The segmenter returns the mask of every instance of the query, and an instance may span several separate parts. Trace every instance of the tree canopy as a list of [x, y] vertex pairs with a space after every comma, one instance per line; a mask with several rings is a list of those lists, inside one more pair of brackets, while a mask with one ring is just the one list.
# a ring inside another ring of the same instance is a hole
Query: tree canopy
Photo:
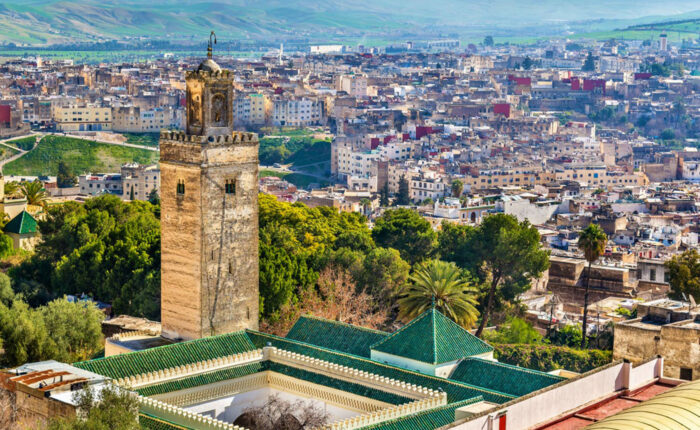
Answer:
[[478, 227], [443, 223], [438, 242], [441, 256], [445, 261], [452, 261], [476, 276], [487, 285], [482, 303], [482, 320], [476, 333], [480, 336], [495, 306], [497, 295], [503, 301], [511, 301], [530, 287], [531, 279], [539, 277], [549, 264], [549, 253], [541, 247], [539, 234], [536, 228], [525, 221], [519, 222], [513, 215], [495, 214], [485, 218]]
[[420, 265], [410, 278], [410, 283], [403, 289], [399, 300], [400, 316], [407, 320], [415, 318], [433, 306], [445, 315], [462, 326], [468, 328], [474, 325], [477, 320], [479, 313], [476, 308], [478, 290], [472, 284], [468, 276], [459, 268], [455, 264], [437, 260], [431, 260]]
[[[92, 357], [102, 348], [101, 322], [105, 315], [93, 304], [83, 302], [71, 303], [64, 299], [58, 299], [38, 308], [31, 308], [22, 300], [21, 296], [13, 296], [8, 299], [4, 298], [0, 304], [0, 342], [5, 352], [0, 358], [0, 363], [10, 366], [31, 362], [52, 359], [64, 362], [72, 362], [84, 360]], [[6, 291], [2, 294], [7, 297]]]
[[73, 171], [70, 167], [65, 161], [61, 160], [58, 164], [57, 183], [58, 188], [67, 188], [75, 186], [77, 182], [77, 178]]
[[683, 294], [693, 296], [696, 302], [700, 302], [700, 253], [695, 249], [689, 249], [681, 254], [674, 256], [664, 264], [669, 272], [669, 282], [671, 289], [669, 296], [675, 299], [683, 300]]
[[403, 259], [413, 265], [425, 260], [434, 254], [437, 243], [437, 236], [430, 223], [414, 210], [401, 208], [400, 209], [388, 210], [380, 217], [376, 219], [371, 235], [378, 246], [397, 249]]
[[139, 430], [138, 413], [139, 407], [137, 398], [127, 391], [111, 385], [107, 385], [99, 391], [89, 388], [78, 391], [74, 397], [80, 412], [80, 416], [68, 419], [56, 418], [50, 421], [46, 430]]
[[115, 312], [159, 320], [160, 310], [160, 224], [154, 213], [156, 207], [147, 202], [124, 202], [116, 196], [106, 195], [87, 200], [84, 204], [72, 202], [47, 208], [47, 217], [37, 222], [43, 239], [38, 245], [32, 257], [10, 272], [15, 290], [23, 293], [30, 304], [37, 306], [51, 299], [68, 294], [87, 294], [98, 300], [111, 303]]

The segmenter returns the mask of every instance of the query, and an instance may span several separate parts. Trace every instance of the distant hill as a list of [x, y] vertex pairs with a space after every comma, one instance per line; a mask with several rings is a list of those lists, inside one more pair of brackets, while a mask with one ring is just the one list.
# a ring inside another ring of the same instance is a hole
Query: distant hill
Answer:
[[45, 0], [0, 0], [0, 43], [35, 44], [41, 45], [68, 42], [134, 38], [151, 38], [185, 40], [193, 36], [200, 37], [210, 29], [227, 38], [279, 41], [291, 38], [323, 41], [329, 37], [365, 39], [426, 33], [437, 35], [441, 32], [461, 34], [478, 32], [487, 33], [494, 29], [521, 29], [524, 36], [531, 31], [565, 31], [570, 25], [574, 30], [588, 26], [601, 30], [600, 23], [639, 19], [644, 17], [676, 15], [699, 9], [698, 0], [671, 0], [664, 2], [640, 2], [636, 0], [591, 0], [585, 3], [556, 0], [524, 1], [512, 0], [335, 0]]

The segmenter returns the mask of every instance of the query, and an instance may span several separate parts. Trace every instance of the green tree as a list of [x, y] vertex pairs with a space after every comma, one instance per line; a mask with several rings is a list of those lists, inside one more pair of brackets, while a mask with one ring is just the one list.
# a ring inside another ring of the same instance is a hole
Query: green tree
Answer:
[[148, 202], [125, 202], [115, 195], [106, 195], [90, 199], [83, 204], [71, 202], [46, 208], [46, 217], [37, 221], [42, 240], [31, 257], [9, 272], [16, 286], [33, 290], [26, 298], [38, 306], [33, 297], [57, 298], [67, 294], [87, 293], [97, 300], [112, 303], [115, 312], [159, 320], [160, 302], [160, 224], [155, 215], [156, 208]]
[[63, 299], [56, 300], [38, 308], [30, 308], [18, 295], [11, 299], [11, 304], [0, 303], [0, 337], [5, 353], [2, 357], [4, 364], [11, 366], [31, 361], [40, 361], [52, 359], [64, 362], [73, 362], [90, 358], [102, 348], [101, 322], [105, 315], [93, 304], [81, 303], [70, 303]]
[[110, 384], [97, 391], [97, 389], [89, 387], [75, 392], [74, 399], [78, 407], [79, 416], [71, 418], [55, 418], [49, 421], [47, 430], [137, 430], [141, 429], [138, 419], [139, 406], [137, 398], [127, 391]]
[[69, 188], [74, 186], [77, 182], [77, 178], [70, 167], [65, 161], [62, 160], [58, 162], [57, 185], [60, 188]]
[[589, 51], [581, 70], [584, 71], [594, 71], [596, 70], [595, 59], [591, 51]]
[[397, 249], [403, 259], [407, 261], [412, 265], [429, 258], [435, 251], [437, 235], [428, 221], [413, 210], [401, 208], [387, 211], [375, 221], [375, 225], [372, 231], [372, 237], [378, 246]]
[[515, 317], [512, 317], [493, 334], [489, 334], [488, 340], [495, 343], [512, 344], [529, 344], [542, 342], [542, 337], [538, 331], [527, 321], [523, 319]]
[[375, 248], [368, 252], [365, 256], [360, 267], [354, 271], [353, 276], [357, 284], [362, 290], [370, 295], [379, 303], [385, 306], [390, 305], [405, 283], [408, 278], [410, 267], [408, 263], [403, 260], [397, 250], [389, 248]]
[[0, 258], [4, 258], [14, 254], [15, 250], [14, 249], [14, 243], [11, 237], [5, 234], [0, 234]]
[[586, 278], [586, 284], [584, 296], [584, 306], [582, 331], [581, 348], [586, 348], [586, 335], [589, 291], [591, 272], [591, 265], [604, 253], [608, 238], [602, 229], [596, 224], [590, 224], [581, 233], [578, 240], [578, 248], [583, 251], [585, 259], [588, 263]]
[[259, 198], [260, 252], [260, 289], [261, 313], [263, 317], [274, 319], [280, 308], [298, 299], [301, 292], [314, 286], [323, 267], [333, 260], [333, 252], [340, 248], [357, 245], [369, 249], [374, 247], [365, 217], [356, 213], [340, 213], [337, 209], [326, 207], [309, 208], [301, 203], [293, 204], [279, 202], [272, 196], [261, 194]]
[[697, 250], [693, 248], [673, 257], [665, 263], [669, 273], [669, 282], [671, 289], [669, 296], [675, 299], [682, 300], [683, 294], [693, 296], [696, 302], [700, 302], [700, 255]]
[[434, 305], [438, 310], [465, 328], [470, 328], [477, 320], [479, 313], [476, 308], [478, 290], [472, 285], [468, 277], [455, 264], [437, 260], [432, 260], [421, 264], [410, 278], [410, 281], [402, 291], [399, 300], [400, 318], [411, 319], [416, 317], [424, 312]]
[[402, 175], [399, 181], [398, 192], [395, 199], [394, 204], [401, 206], [409, 205], [411, 203], [408, 180]]
[[52, 358], [58, 354], [57, 346], [50, 337], [40, 313], [36, 310], [29, 308], [27, 304], [20, 300], [14, 299], [10, 306], [0, 305], [0, 337], [4, 352], [1, 358], [4, 365], [9, 366], [19, 365], [31, 361], [40, 361]]
[[21, 186], [21, 190], [22, 194], [27, 200], [28, 204], [33, 205], [42, 206], [46, 203], [47, 195], [43, 185], [39, 180], [36, 180], [31, 182], [23, 182]]
[[[471, 243], [467, 244], [467, 260], [476, 257], [476, 265], [481, 277], [488, 285], [486, 303], [476, 335], [480, 337], [494, 307], [495, 297], [497, 293], [505, 299], [514, 299], [519, 294], [529, 288], [531, 278], [539, 277], [549, 264], [549, 253], [540, 246], [540, 236], [536, 228], [526, 221], [520, 222], [512, 215], [496, 214], [485, 218], [474, 234], [470, 235]], [[474, 264], [473, 260], [466, 262]]]
[[673, 129], [669, 128], [665, 129], [661, 132], [660, 137], [662, 140], [667, 141], [675, 139], [676, 135]]
[[582, 329], [580, 325], [577, 324], [573, 325], [566, 325], [560, 329], [553, 332], [551, 336], [551, 341], [557, 345], [575, 348], [580, 346], [583, 342]]
[[458, 179], [454, 179], [451, 184], [451, 188], [452, 196], [455, 197], [459, 197], [462, 195], [463, 189], [463, 182]]
[[153, 188], [149, 193], [147, 197], [147, 199], [152, 205], [156, 205], [159, 206], [161, 201], [158, 192], [157, 188]]
[[73, 303], [69, 302], [65, 299], [56, 299], [40, 309], [46, 328], [52, 339], [56, 344], [58, 352], [57, 360], [67, 362], [83, 361], [90, 358], [103, 347], [102, 339], [101, 322], [104, 318], [104, 313], [98, 309], [94, 303], [83, 302]]
[[12, 288], [10, 278], [5, 274], [0, 272], [0, 305], [10, 306], [15, 298], [15, 294]]
[[533, 60], [528, 56], [525, 56], [527, 57], [523, 60], [522, 67], [523, 69], [528, 70], [532, 68], [534, 64]]
[[494, 46], [494, 40], [492, 36], [489, 35], [484, 38], [484, 43], [483, 41], [484, 46]]
[[4, 182], [4, 194], [9, 197], [14, 196], [21, 195], [19, 183], [15, 181]]

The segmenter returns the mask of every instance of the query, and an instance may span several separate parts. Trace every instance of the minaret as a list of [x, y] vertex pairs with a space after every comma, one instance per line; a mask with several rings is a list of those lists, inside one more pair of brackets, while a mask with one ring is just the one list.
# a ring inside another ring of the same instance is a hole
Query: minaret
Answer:
[[162, 131], [160, 140], [161, 160], [161, 308], [162, 336], [172, 339], [192, 339], [250, 328], [257, 329], [258, 323], [258, 145], [257, 134], [233, 131], [233, 73], [220, 68], [212, 59], [212, 48], [216, 41], [213, 31], [210, 37], [207, 59], [195, 70], [186, 73], [187, 125], [185, 132]]

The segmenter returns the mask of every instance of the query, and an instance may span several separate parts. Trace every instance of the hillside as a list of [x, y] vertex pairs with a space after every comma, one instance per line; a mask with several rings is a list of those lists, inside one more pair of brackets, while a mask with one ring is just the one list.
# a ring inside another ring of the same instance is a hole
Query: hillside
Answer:
[[37, 147], [22, 157], [7, 164], [3, 168], [3, 174], [8, 175], [22, 175], [27, 176], [56, 175], [58, 162], [65, 161], [77, 175], [89, 172], [96, 173], [118, 172], [122, 164], [129, 162], [136, 162], [144, 164], [158, 162], [158, 152], [141, 149], [105, 144], [86, 140], [56, 136], [48, 136], [43, 138]]
[[183, 41], [191, 41], [193, 37], [202, 38], [212, 28], [223, 38], [280, 41], [289, 39], [327, 41], [350, 38], [366, 42], [390, 36], [398, 40], [405, 36], [424, 34], [436, 37], [443, 35], [435, 30], [435, 24], [442, 25], [440, 31], [462, 35], [503, 31], [507, 28], [521, 29], [520, 34], [563, 32], [585, 28], [596, 31], [607, 21], [631, 20], [658, 15], [682, 14], [700, 8], [696, 0], [671, 0], [667, 2], [639, 2], [632, 0], [593, 0], [582, 7], [577, 3], [546, 0], [525, 3], [512, 0], [438, 0], [427, 4], [421, 0], [329, 0], [314, 2], [298, 0], [154, 0], [147, 2], [135, 0], [5, 0], [0, 3], [0, 42], [40, 45], [76, 42], [90, 42], [141, 37]]

